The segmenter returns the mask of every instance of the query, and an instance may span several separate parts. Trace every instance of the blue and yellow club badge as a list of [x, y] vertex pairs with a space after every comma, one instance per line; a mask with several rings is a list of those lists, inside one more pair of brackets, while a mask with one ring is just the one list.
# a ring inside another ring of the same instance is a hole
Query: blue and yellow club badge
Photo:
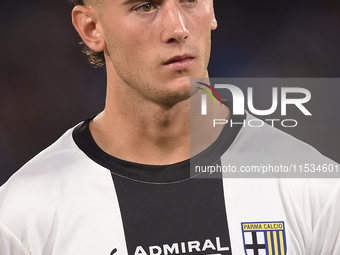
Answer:
[[243, 242], [246, 255], [285, 255], [287, 251], [286, 239], [284, 223], [282, 220], [278, 222], [247, 222], [241, 223], [242, 230], [243, 234]]

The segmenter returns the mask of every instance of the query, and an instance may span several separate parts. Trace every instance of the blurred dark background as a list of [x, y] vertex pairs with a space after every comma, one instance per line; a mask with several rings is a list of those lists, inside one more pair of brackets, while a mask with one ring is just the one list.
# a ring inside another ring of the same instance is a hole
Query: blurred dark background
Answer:
[[[65, 0], [59, 1], [24, 1], [20, 0], [14, 2], [6, 1], [1, 3], [0, 12], [2, 23], [2, 31], [0, 56], [0, 186], [14, 172], [33, 156], [53, 142], [68, 129], [88, 117], [101, 111], [104, 105], [106, 79], [104, 69], [95, 69], [90, 66], [78, 43], [80, 40], [71, 23], [71, 15], [72, 5]], [[340, 1], [304, 1], [300, 0], [270, 1], [215, 0], [216, 15], [219, 25], [218, 29], [213, 32], [212, 58], [209, 70], [211, 77], [340, 77]], [[339, 133], [339, 103], [325, 104], [333, 100], [339, 101], [340, 86], [334, 87], [325, 91], [321, 88], [313, 88], [312, 96], [317, 98], [311, 106], [321, 119], [313, 122], [304, 131], [293, 135], [311, 144], [324, 154], [339, 162], [340, 158], [339, 147], [340, 138]]]

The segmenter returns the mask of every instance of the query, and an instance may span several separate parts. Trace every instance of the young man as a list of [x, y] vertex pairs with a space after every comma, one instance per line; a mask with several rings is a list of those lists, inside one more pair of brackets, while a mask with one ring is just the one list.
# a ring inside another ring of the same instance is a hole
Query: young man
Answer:
[[337, 180], [304, 180], [193, 178], [190, 174], [190, 164], [220, 164], [235, 163], [254, 158], [261, 160], [264, 155], [275, 163], [284, 163], [284, 156], [294, 157], [291, 147], [303, 151], [295, 157], [302, 161], [311, 158], [332, 164], [310, 147], [270, 127], [254, 132], [244, 128], [218, 125], [215, 129], [210, 123], [214, 119], [233, 119], [241, 122], [250, 115], [232, 116], [231, 105], [215, 107], [212, 101], [207, 102], [209, 111], [207, 117], [200, 114], [202, 90], [190, 84], [190, 78], [206, 79], [210, 52], [210, 34], [216, 27], [212, 0], [165, 0], [146, 2], [135, 0], [78, 1], [72, 13], [73, 24], [88, 48], [87, 52], [93, 62], [107, 65], [107, 95], [105, 109], [101, 113], [69, 130], [54, 144], [35, 157], [13, 176], [0, 190], [0, 255], [19, 254], [82, 254], [146, 254], [150, 255], [193, 254], [336, 254], [340, 251], [339, 228], [339, 187]]

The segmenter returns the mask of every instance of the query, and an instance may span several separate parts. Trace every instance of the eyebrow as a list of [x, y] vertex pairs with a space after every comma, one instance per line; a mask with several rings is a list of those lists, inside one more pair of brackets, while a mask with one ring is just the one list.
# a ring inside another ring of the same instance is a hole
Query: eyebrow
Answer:
[[124, 1], [121, 5], [129, 5], [135, 3], [142, 2], [142, 0], [128, 0]]

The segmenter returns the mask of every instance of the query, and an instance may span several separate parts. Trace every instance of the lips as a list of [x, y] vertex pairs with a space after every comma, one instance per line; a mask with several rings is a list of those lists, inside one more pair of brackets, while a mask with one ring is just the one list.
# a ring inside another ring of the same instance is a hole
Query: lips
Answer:
[[163, 64], [165, 66], [174, 70], [179, 71], [187, 69], [193, 62], [195, 58], [193, 56], [189, 55], [183, 55], [179, 56], [176, 56], [170, 59]]

